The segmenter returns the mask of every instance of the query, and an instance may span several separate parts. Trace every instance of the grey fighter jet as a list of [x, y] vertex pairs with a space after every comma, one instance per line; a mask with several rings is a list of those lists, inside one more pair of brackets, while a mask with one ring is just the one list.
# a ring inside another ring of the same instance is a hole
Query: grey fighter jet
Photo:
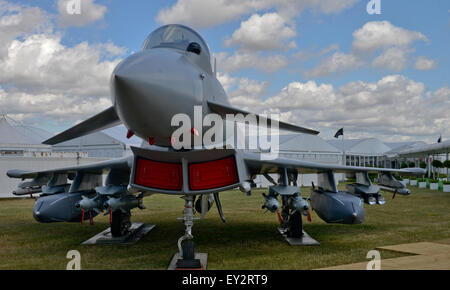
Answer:
[[[181, 256], [187, 261], [193, 259], [194, 248], [192, 230], [195, 208], [203, 217], [215, 202], [221, 217], [225, 222], [219, 197], [220, 192], [236, 188], [250, 195], [257, 175], [265, 175], [273, 184], [264, 196], [263, 209], [278, 213], [282, 226], [290, 237], [302, 237], [302, 216], [308, 216], [310, 207], [324, 220], [329, 223], [359, 224], [364, 221], [364, 208], [361, 196], [378, 194], [379, 188], [367, 179], [367, 173], [380, 172], [389, 177], [391, 173], [423, 175], [424, 169], [412, 168], [399, 170], [391, 169], [357, 167], [325, 164], [282, 158], [264, 159], [262, 153], [230, 147], [209, 149], [204, 146], [175, 150], [173, 134], [178, 128], [171, 123], [174, 115], [182, 113], [194, 120], [196, 107], [201, 107], [203, 116], [215, 114], [223, 118], [230, 114], [250, 115], [250, 113], [230, 105], [227, 95], [217, 78], [207, 43], [197, 32], [183, 25], [166, 25], [157, 29], [149, 35], [140, 51], [123, 60], [113, 71], [110, 82], [112, 107], [44, 142], [46, 144], [55, 144], [111, 127], [121, 123], [128, 127], [128, 137], [135, 135], [143, 139], [146, 146], [132, 148], [133, 156], [93, 164], [41, 171], [12, 170], [7, 173], [9, 177], [22, 179], [15, 194], [43, 193], [36, 201], [33, 213], [38, 222], [72, 222], [88, 220], [103, 212], [110, 214], [112, 236], [126, 236], [130, 226], [131, 209], [143, 208], [142, 199], [146, 196], [156, 193], [182, 196], [185, 200], [184, 221], [186, 232], [178, 241]], [[298, 174], [318, 173], [318, 184], [313, 188], [309, 200], [302, 198], [297, 181]], [[334, 173], [358, 174], [358, 182], [351, 187], [351, 193], [338, 190]], [[279, 121], [279, 129], [308, 134], [317, 134], [320, 132]], [[193, 142], [207, 127], [202, 125], [189, 128]], [[257, 121], [265, 118], [268, 123], [277, 122], [265, 116], [254, 115]], [[276, 182], [269, 174], [278, 174], [279, 178]], [[384, 182], [388, 186], [397, 186], [396, 182]], [[102, 182], [102, 174], [107, 174], [106, 182]]]

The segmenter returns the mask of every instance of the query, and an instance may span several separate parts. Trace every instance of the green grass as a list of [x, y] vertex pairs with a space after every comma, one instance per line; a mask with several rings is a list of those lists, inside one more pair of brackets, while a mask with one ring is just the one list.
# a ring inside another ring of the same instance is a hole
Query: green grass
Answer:
[[[379, 246], [445, 239], [450, 237], [450, 194], [412, 188], [411, 196], [397, 196], [393, 201], [391, 192], [384, 194], [387, 200], [385, 205], [366, 206], [366, 221], [359, 225], [344, 225], [326, 224], [313, 212], [312, 223], [305, 222], [305, 230], [322, 244], [318, 247], [293, 247], [288, 245], [276, 230], [278, 224], [276, 215], [261, 210], [262, 201], [261, 190], [255, 190], [251, 198], [236, 190], [220, 194], [228, 223], [224, 224], [220, 221], [215, 206], [208, 214], [205, 220], [196, 222], [193, 231], [198, 252], [209, 252], [208, 269], [311, 269], [365, 261], [367, 252]], [[0, 269], [65, 269], [68, 261], [66, 255], [69, 250], [78, 250], [81, 254], [82, 269], [166, 269], [172, 256], [177, 250], [176, 241], [184, 233], [184, 226], [176, 218], [182, 215], [183, 201], [177, 196], [154, 195], [145, 199], [146, 210], [133, 210], [132, 221], [156, 224], [156, 228], [135, 245], [112, 245], [80, 246], [81, 243], [109, 226], [108, 217], [100, 216], [96, 218], [94, 226], [77, 224], [40, 224], [34, 221], [32, 214], [33, 200], [0, 200]], [[382, 259], [400, 255], [383, 250]], [[303, 188], [303, 195], [308, 197], [310, 188]]]

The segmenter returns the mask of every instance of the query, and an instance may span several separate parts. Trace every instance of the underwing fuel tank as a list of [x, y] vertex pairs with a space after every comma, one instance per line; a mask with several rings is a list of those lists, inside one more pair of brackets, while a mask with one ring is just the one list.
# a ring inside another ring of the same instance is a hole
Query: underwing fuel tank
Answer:
[[64, 222], [79, 222], [81, 218], [81, 209], [75, 206], [81, 201], [83, 193], [84, 195], [87, 192], [77, 192], [75, 193], [63, 193], [54, 195], [44, 196], [37, 199], [33, 211], [33, 215], [36, 221], [43, 223]]
[[364, 205], [360, 198], [345, 192], [332, 192], [320, 190], [312, 190], [310, 199], [312, 208], [318, 215], [323, 220], [328, 223], [355, 224], [363, 223], [365, 214], [364, 209]]

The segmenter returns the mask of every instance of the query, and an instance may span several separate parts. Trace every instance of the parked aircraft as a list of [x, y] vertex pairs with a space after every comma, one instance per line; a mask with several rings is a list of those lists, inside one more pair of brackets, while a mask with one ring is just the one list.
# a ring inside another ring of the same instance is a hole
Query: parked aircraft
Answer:
[[[323, 220], [329, 223], [359, 224], [364, 221], [364, 205], [359, 195], [369, 195], [374, 198], [366, 201], [383, 203], [377, 186], [372, 184], [368, 178], [369, 172], [382, 172], [386, 186], [393, 188], [398, 187], [391, 173], [424, 175], [424, 170], [413, 168], [399, 170], [382, 168], [371, 168], [326, 164], [283, 158], [264, 159], [260, 153], [232, 147], [208, 149], [203, 147], [175, 150], [173, 133], [178, 129], [172, 125], [172, 116], [182, 113], [194, 120], [195, 108], [201, 107], [202, 116], [216, 114], [224, 118], [229, 114], [241, 114], [248, 117], [248, 112], [230, 105], [227, 95], [217, 78], [211, 62], [211, 54], [205, 40], [193, 29], [180, 25], [166, 25], [157, 29], [149, 35], [140, 51], [124, 59], [113, 71], [110, 84], [112, 107], [44, 142], [46, 144], [56, 144], [123, 123], [128, 129], [128, 137], [136, 135], [145, 140], [146, 145], [141, 148], [132, 147], [133, 156], [86, 165], [39, 171], [12, 170], [7, 173], [9, 177], [22, 179], [15, 194], [43, 193], [36, 201], [33, 213], [38, 222], [75, 222], [90, 219], [103, 212], [110, 213], [112, 236], [126, 236], [131, 225], [130, 218], [132, 209], [137, 208], [143, 209], [142, 199], [146, 196], [156, 193], [182, 196], [185, 201], [183, 221], [186, 227], [185, 234], [177, 241], [180, 253], [186, 266], [191, 268], [194, 257], [193, 228], [195, 208], [203, 217], [215, 202], [221, 218], [225, 222], [219, 196], [220, 192], [236, 188], [249, 195], [255, 185], [253, 180], [260, 174], [267, 176], [273, 184], [264, 198], [263, 208], [279, 214], [281, 225], [290, 237], [299, 237], [303, 235], [302, 216], [308, 216], [311, 206]], [[298, 174], [318, 173], [318, 180], [308, 200], [302, 197], [297, 181]], [[308, 134], [319, 134], [317, 131], [255, 115], [257, 121], [264, 120], [271, 124], [279, 124], [279, 129]], [[339, 191], [334, 173], [357, 174], [357, 183], [349, 188], [349, 192]], [[187, 129], [195, 144], [206, 128], [202, 125]], [[278, 174], [279, 179], [275, 181], [267, 174]], [[102, 175], [107, 173], [106, 181], [102, 184]]]

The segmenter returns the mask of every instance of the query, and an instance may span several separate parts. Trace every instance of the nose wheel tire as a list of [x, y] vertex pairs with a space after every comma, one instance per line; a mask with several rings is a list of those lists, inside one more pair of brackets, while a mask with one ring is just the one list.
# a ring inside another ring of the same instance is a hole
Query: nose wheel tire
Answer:
[[192, 240], [185, 240], [182, 245], [183, 255], [183, 259], [187, 260], [191, 260], [195, 259], [195, 248], [194, 241]]
[[131, 222], [130, 219], [131, 215], [128, 211], [128, 213], [123, 213], [123, 212], [119, 210], [112, 212], [111, 231], [111, 235], [114, 237], [122, 237], [128, 234], [131, 226]]

